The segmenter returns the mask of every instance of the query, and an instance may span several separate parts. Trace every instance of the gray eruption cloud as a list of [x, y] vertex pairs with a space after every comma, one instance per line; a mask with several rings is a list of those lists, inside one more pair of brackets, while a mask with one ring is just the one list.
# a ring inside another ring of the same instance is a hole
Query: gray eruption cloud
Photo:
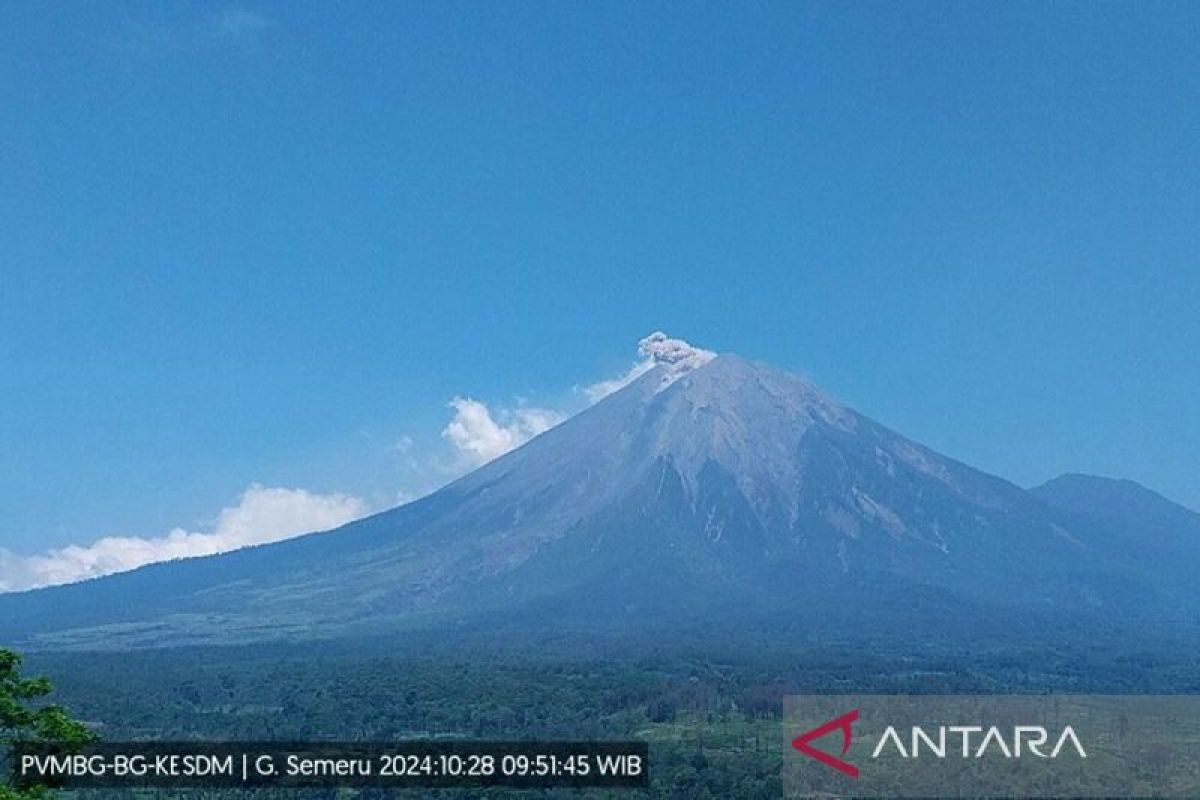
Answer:
[[583, 391], [591, 402], [596, 402], [623, 387], [657, 366], [664, 366], [667, 374], [663, 377], [663, 386], [668, 385], [676, 378], [689, 370], [702, 366], [715, 358], [715, 353], [695, 347], [683, 340], [671, 338], [661, 331], [655, 331], [639, 341], [638, 348], [641, 359], [622, 375], [584, 387]]
[[692, 368], [701, 366], [714, 358], [716, 353], [692, 346], [684, 340], [668, 337], [663, 331], [656, 331], [641, 339], [638, 344], [639, 353], [656, 364], [681, 365]]

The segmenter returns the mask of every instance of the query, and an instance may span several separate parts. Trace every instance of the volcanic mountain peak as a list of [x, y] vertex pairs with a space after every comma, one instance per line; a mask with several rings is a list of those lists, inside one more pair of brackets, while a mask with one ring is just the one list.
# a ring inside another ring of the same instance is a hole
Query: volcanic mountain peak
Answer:
[[656, 331], [639, 340], [638, 347], [639, 353], [652, 363], [661, 367], [657, 384], [660, 391], [664, 389], [685, 373], [706, 364], [717, 356], [713, 352], [695, 347], [683, 340], [669, 337], [661, 331]]
[[[896, 604], [934, 602], [940, 610], [1025, 607], [1120, 614], [1129, 619], [1194, 615], [1200, 601], [1192, 578], [1197, 561], [1193, 517], [1137, 502], [1100, 502], [1113, 488], [1099, 483], [1083, 500], [1046, 486], [1036, 494], [945, 457], [851, 410], [805, 379], [730, 355], [719, 356], [656, 332], [640, 343], [653, 367], [585, 411], [421, 500], [331, 531], [221, 556], [160, 565], [75, 586], [0, 598], [0, 639], [53, 633], [55, 642], [84, 642], [115, 634], [133, 641], [204, 641], [323, 634], [512, 616], [546, 625], [609, 618], [630, 626], [643, 619], [731, 618], [743, 613], [784, 614], [801, 605], [821, 606], [835, 592], [850, 613], [888, 614]], [[1128, 556], [1147, 519], [1159, 521], [1158, 544], [1134, 562]]]
[[848, 433], [858, 427], [855, 414], [805, 380], [731, 355], [720, 355], [703, 366], [678, 377], [666, 391], [656, 382], [658, 395], [645, 404], [639, 423], [643, 432], [639, 446], [643, 460], [668, 459], [690, 484], [708, 463], [717, 464], [746, 483], [793, 483], [797, 480], [795, 456], [805, 435], [815, 426], [823, 424]]
[[553, 497], [580, 515], [618, 499], [642, 483], [656, 480], [664, 469], [677, 473], [688, 496], [695, 496], [702, 472], [724, 472], [756, 508], [769, 498], [794, 506], [801, 482], [797, 457], [806, 434], [816, 426], [851, 434], [862, 424], [859, 416], [804, 379], [731, 355], [695, 351], [675, 360], [663, 361], [622, 389], [573, 418], [453, 484], [450, 488], [470, 495], [485, 489], [492, 499], [507, 497], [511, 503], [536, 492], [548, 504]]

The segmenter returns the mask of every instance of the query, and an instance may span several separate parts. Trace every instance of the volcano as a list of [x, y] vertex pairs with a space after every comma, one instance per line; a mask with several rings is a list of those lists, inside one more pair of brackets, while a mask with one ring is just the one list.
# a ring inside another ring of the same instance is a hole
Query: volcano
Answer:
[[590, 408], [425, 498], [327, 532], [211, 557], [164, 563], [83, 583], [0, 597], [0, 638], [29, 646], [136, 645], [305, 638], [458, 627], [485, 620], [545, 629], [796, 618], [886, 621], [897, 612], [1000, 619], [1023, 612], [1079, 618], [1195, 622], [1200, 604], [1194, 576], [1200, 563], [1199, 516], [1139, 487], [1073, 477], [1030, 491], [945, 457], [844, 406], [804, 378], [739, 358], [688, 349], [663, 354], [658, 365]]

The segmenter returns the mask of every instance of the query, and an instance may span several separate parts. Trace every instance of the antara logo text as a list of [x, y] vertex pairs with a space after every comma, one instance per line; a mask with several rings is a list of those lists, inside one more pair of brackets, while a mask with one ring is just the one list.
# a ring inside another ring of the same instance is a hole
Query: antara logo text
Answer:
[[[902, 735], [895, 725], [887, 725], [869, 757], [875, 759], [892, 752], [906, 759], [927, 757], [942, 759], [957, 757], [978, 759], [993, 757], [1010, 759], [1023, 757], [1056, 758], [1067, 749], [1086, 759], [1087, 753], [1073, 728], [1069, 724], [1053, 735], [1051, 730], [1039, 725], [1019, 725], [1008, 727], [965, 724], [961, 725], [944, 725], [929, 729], [913, 725]], [[797, 736], [792, 742], [792, 747], [807, 756], [852, 778], [860, 777], [859, 767], [845, 759], [853, 742], [854, 732], [853, 726], [860, 718], [860, 709], [855, 709]], [[836, 731], [841, 733], [840, 753], [836, 755], [814, 746], [814, 742]]]

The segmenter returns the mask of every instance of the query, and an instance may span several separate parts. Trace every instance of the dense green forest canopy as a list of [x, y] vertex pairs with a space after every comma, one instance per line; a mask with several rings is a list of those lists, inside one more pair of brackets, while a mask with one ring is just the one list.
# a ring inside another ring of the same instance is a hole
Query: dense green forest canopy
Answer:
[[[386, 640], [245, 648], [196, 648], [118, 653], [39, 653], [30, 661], [55, 679], [61, 698], [106, 739], [379, 740], [433, 737], [509, 739], [647, 739], [651, 745], [652, 789], [642, 793], [545, 792], [549, 797], [772, 798], [780, 796], [780, 766], [786, 741], [781, 724], [781, 697], [793, 693], [1000, 693], [1015, 692], [1200, 693], [1200, 662], [1196, 648], [1166, 638], [1129, 647], [1097, 635], [1018, 646], [998, 636], [993, 646], [965, 650], [951, 640], [851, 641], [781, 645], [770, 635], [723, 636], [723, 645], [703, 636], [677, 638], [515, 641], [504, 638], [465, 641]], [[376, 797], [374, 792], [260, 792], [248, 796], [268, 798]], [[168, 797], [171, 793], [104, 792], [103, 798]], [[438, 797], [496, 796], [465, 791]]]

